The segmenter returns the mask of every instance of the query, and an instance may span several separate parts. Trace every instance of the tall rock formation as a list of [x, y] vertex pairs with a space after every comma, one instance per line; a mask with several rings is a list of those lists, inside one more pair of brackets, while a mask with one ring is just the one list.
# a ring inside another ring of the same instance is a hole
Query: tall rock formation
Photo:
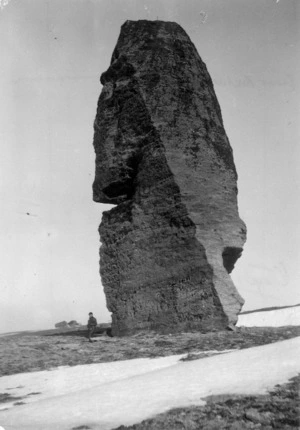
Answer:
[[237, 201], [237, 176], [231, 148], [223, 126], [221, 112], [209, 74], [195, 47], [183, 29], [176, 22], [142, 21], [126, 21], [122, 28], [109, 68], [101, 77], [102, 88], [94, 126], [94, 144], [96, 155], [96, 172], [93, 187], [94, 201], [118, 205], [109, 211], [105, 212], [99, 229], [102, 244], [100, 250], [100, 271], [108, 308], [112, 313], [112, 330], [114, 335], [130, 334], [142, 329], [198, 330], [202, 331], [219, 330], [236, 323], [243, 301], [233, 284], [229, 275], [241, 253], [246, 237], [246, 229], [238, 214]]

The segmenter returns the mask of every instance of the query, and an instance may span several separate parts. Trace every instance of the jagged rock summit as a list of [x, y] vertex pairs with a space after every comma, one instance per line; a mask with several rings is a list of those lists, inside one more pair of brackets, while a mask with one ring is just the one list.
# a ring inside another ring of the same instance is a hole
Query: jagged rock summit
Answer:
[[100, 250], [100, 271], [108, 308], [112, 313], [112, 331], [114, 335], [127, 335], [143, 329], [186, 331], [191, 330], [207, 331], [218, 330], [235, 325], [243, 300], [238, 293], [229, 275], [241, 253], [246, 237], [246, 229], [238, 214], [237, 201], [237, 175], [229, 142], [224, 129], [221, 112], [209, 74], [189, 37], [178, 24], [170, 21], [125, 21], [112, 56], [110, 68], [101, 75], [102, 88], [94, 126], [94, 145], [96, 156], [96, 172], [93, 187], [94, 201], [117, 205], [104, 213], [99, 230], [102, 244]]

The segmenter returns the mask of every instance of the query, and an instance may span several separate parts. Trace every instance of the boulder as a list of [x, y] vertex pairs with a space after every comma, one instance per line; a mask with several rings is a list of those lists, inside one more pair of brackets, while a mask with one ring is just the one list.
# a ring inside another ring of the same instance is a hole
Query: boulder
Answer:
[[68, 328], [69, 326], [67, 322], [68, 321], [63, 321], [59, 322], [55, 324], [55, 328]]
[[237, 174], [229, 141], [224, 128], [221, 111], [209, 73], [186, 32], [175, 22], [151, 21], [125, 21], [113, 53], [109, 69], [101, 75], [102, 91], [99, 99], [94, 128], [94, 145], [96, 156], [96, 169], [93, 187], [93, 197], [95, 202], [112, 204], [116, 206], [104, 213], [99, 230], [102, 244], [100, 250], [100, 271], [108, 308], [112, 315], [112, 335], [128, 335], [140, 330], [162, 330], [169, 329], [177, 331], [197, 330], [204, 332], [235, 326], [243, 301], [229, 275], [241, 254], [246, 237], [246, 228], [238, 213], [237, 198]]
[[80, 324], [75, 320], [70, 320], [72, 321], [68, 322], [68, 326], [71, 327], [77, 327], [81, 325], [82, 324]]

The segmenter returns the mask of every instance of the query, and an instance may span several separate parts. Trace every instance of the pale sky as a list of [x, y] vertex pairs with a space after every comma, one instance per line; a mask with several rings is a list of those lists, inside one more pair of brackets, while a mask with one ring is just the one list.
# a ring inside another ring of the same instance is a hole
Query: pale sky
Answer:
[[248, 237], [243, 254], [232, 274], [236, 287], [245, 300], [244, 310], [269, 306], [292, 305], [300, 302], [300, 274], [299, 255], [300, 223], [299, 119], [299, 2], [295, 0], [86, 0], [0, 0], [0, 80], [1, 210], [0, 332], [19, 330], [50, 328], [58, 321], [75, 319], [82, 324], [86, 322], [88, 312], [93, 311], [99, 322], [110, 321], [99, 273], [99, 238], [98, 231], [102, 210], [108, 210], [110, 206], [93, 203], [92, 198], [92, 185], [94, 173], [93, 125], [98, 97], [101, 91], [100, 74], [107, 69], [123, 22], [129, 19], [169, 20], [178, 22], [189, 35], [211, 75], [222, 111], [225, 128], [231, 144], [238, 173], [239, 203], [240, 215], [247, 225]]

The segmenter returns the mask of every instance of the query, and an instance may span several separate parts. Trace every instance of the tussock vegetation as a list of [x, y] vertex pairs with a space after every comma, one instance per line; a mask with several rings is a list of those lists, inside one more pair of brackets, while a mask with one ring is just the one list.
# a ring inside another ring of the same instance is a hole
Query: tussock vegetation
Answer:
[[296, 429], [300, 429], [300, 408], [299, 399], [300, 375], [290, 380], [287, 384], [275, 386], [275, 389], [266, 395], [252, 396], [240, 396], [227, 394], [227, 396], [213, 396], [207, 399], [207, 404], [204, 406], [199, 406], [174, 409], [164, 414], [160, 414], [153, 418], [132, 426], [121, 426], [114, 430], [199, 430], [203, 429], [208, 430], [233, 430], [256, 429], [270, 430], [275, 429], [281, 430]]
[[96, 363], [147, 357], [155, 357], [179, 354], [187, 354], [186, 359], [198, 359], [204, 356], [201, 352], [214, 350], [221, 351], [227, 349], [242, 349], [266, 344], [295, 337], [300, 335], [300, 327], [290, 326], [276, 328], [270, 327], [238, 328], [235, 332], [229, 331], [202, 334], [197, 332], [193, 333], [184, 333], [160, 334], [152, 332], [140, 333], [130, 337], [114, 338], [107, 336], [105, 331], [98, 334], [93, 343], [89, 343], [86, 337], [86, 331], [82, 329], [74, 331], [67, 330], [66, 332], [53, 330], [44, 332], [30, 333], [26, 332], [8, 336], [0, 337], [0, 376], [24, 372], [52, 369], [58, 366], [67, 365], [72, 366], [82, 364]]
[[[179, 354], [186, 354], [183, 360], [200, 359], [208, 355], [203, 352], [212, 351], [208, 354], [213, 356], [214, 352], [229, 349], [240, 349], [267, 344], [295, 337], [300, 335], [300, 327], [289, 326], [276, 328], [272, 327], [242, 327], [237, 330], [203, 334], [199, 333], [140, 333], [130, 337], [112, 338], [107, 335], [105, 329], [98, 333], [94, 343], [89, 343], [86, 337], [86, 331], [82, 328], [73, 331], [54, 330], [32, 333], [26, 332], [0, 337], [0, 376], [24, 372], [50, 369], [64, 365], [72, 366], [82, 364], [97, 363], [145, 357], [155, 357]], [[250, 396], [227, 395], [208, 397], [206, 405], [175, 409], [132, 426], [119, 426], [117, 430], [220, 430], [261, 429], [268, 430], [277, 429], [284, 430], [300, 428], [300, 416], [299, 397], [300, 375], [287, 383], [276, 387], [273, 391], [266, 395]], [[0, 396], [0, 402], [4, 403], [13, 400], [19, 401], [23, 398], [14, 398], [6, 392]], [[78, 430], [89, 426], [79, 426]]]

